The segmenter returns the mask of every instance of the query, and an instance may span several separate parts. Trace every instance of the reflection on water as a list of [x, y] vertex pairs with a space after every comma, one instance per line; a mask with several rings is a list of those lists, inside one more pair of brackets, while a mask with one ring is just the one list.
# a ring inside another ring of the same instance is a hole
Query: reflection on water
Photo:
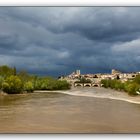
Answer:
[[83, 97], [73, 96], [57, 93], [34, 93], [32, 94], [10, 95], [4, 96], [0, 96], [0, 132], [3, 133], [131, 133], [136, 133], [140, 132], [140, 122], [139, 124], [140, 116], [140, 105], [128, 103], [126, 102], [107, 99], [101, 99], [89, 97]]

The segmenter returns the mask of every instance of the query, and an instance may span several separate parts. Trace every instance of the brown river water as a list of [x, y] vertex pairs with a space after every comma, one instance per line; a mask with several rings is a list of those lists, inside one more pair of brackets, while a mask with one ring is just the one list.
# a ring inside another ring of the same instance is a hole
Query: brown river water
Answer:
[[123, 101], [108, 99], [98, 98], [92, 97], [76, 96], [68, 95], [60, 93], [30, 93], [32, 94], [10, 95], [0, 96], [0, 133], [140, 133], [140, 104], [136, 104]]

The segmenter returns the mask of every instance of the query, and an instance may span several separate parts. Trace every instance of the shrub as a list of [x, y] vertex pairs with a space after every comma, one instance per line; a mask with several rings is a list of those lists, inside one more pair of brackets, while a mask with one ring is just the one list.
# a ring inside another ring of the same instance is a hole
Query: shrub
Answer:
[[10, 87], [8, 83], [6, 82], [4, 82], [2, 86], [4, 92], [9, 93], [10, 91]]
[[49, 77], [45, 78], [38, 78], [35, 83], [35, 89], [38, 90], [57, 90], [70, 89], [70, 85], [67, 81], [63, 80], [58, 80], [51, 78], [47, 78]]
[[134, 82], [138, 84], [140, 84], [140, 75], [138, 75], [134, 78]]
[[4, 81], [4, 79], [1, 75], [0, 78], [0, 89], [2, 89], [2, 85]]
[[9, 67], [10, 66], [4, 65], [2, 66], [0, 66], [0, 75], [4, 78], [6, 78], [12, 75], [14, 75], [14, 69]]
[[111, 80], [107, 80], [103, 79], [105, 80], [101, 80], [101, 84], [103, 84], [103, 87], [107, 88], [110, 87], [111, 82], [109, 81]]
[[29, 81], [25, 83], [24, 86], [24, 90], [28, 92], [33, 92], [34, 90], [33, 83], [30, 81]]
[[136, 91], [137, 92], [140, 88], [140, 85], [136, 83], [132, 83], [127, 86], [127, 90], [130, 95], [137, 95]]
[[115, 88], [116, 80], [110, 80], [110, 86], [112, 89]]
[[119, 80], [115, 80], [115, 83], [114, 88], [117, 90], [124, 90], [124, 83], [123, 83]]
[[61, 90], [70, 89], [70, 85], [67, 81], [63, 80], [62, 81], [58, 80], [60, 81], [56, 81], [56, 83], [54, 87], [54, 89], [55, 89], [58, 90], [56, 89]]
[[115, 80], [117, 79], [113, 80], [103, 80], [102, 79], [101, 84], [103, 84], [103, 87], [108, 88], [109, 87], [113, 89], [119, 90], [123, 90], [127, 92], [131, 95], [138, 95], [140, 91], [140, 83], [139, 85], [137, 80], [137, 83], [134, 79], [134, 81], [128, 81], [124, 83], [123, 83], [119, 80]]
[[17, 94], [22, 92], [23, 90], [23, 86], [22, 82], [19, 77], [15, 76], [12, 75], [12, 76], [7, 77], [5, 81], [2, 85], [2, 87], [3, 91], [9, 94]]

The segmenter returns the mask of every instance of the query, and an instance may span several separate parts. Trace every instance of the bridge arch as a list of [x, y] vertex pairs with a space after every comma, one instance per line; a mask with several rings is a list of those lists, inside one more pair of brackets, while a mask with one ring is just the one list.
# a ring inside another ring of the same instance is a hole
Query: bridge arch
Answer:
[[81, 83], [74, 83], [74, 86], [77, 87], [82, 87], [84, 85]]
[[93, 84], [92, 83], [92, 87], [100, 87], [100, 84], [95, 84], [97, 83]]
[[105, 85], [103, 84], [99, 85], [102, 87]]
[[85, 82], [84, 87], [91, 87], [92, 86], [91, 83], [86, 83]]

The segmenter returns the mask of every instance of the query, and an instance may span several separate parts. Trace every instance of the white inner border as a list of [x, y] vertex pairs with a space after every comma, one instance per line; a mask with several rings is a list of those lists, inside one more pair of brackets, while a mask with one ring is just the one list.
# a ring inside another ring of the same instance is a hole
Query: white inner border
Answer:
[[0, 6], [140, 6], [140, 1], [138, 0], [123, 0], [125, 1], [121, 0], [1, 0], [0, 2]]
[[[0, 2], [0, 6], [140, 6], [140, 1], [138, 0], [101, 0], [1, 0]], [[120, 139], [133, 139], [133, 140], [137, 139], [137, 140], [139, 139], [139, 135], [0, 135], [0, 138], [8, 140], [20, 140], [18, 139], [24, 140], [22, 139], [30, 140], [35, 139], [33, 140], [40, 139], [38, 140], [54, 139], [59, 140], [71, 139], [75, 140], [92, 139], [105, 139], [109, 140], [116, 139], [122, 140]]]

